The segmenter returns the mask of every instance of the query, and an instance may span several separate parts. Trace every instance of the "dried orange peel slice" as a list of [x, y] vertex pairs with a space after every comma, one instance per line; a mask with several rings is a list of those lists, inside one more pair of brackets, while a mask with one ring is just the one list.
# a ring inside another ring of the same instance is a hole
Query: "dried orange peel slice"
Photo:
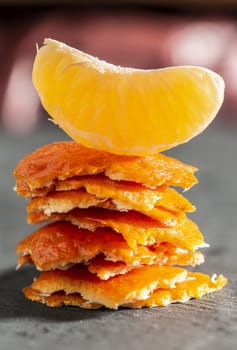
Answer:
[[107, 280], [102, 280], [89, 272], [87, 268], [81, 265], [77, 265], [65, 271], [61, 270], [42, 272], [38, 278], [33, 281], [31, 287], [42, 295], [49, 295], [59, 291], [63, 291], [67, 294], [75, 293], [79, 293], [87, 300], [94, 303], [99, 303], [107, 307], [116, 308], [120, 305], [138, 300], [147, 298], [156, 288], [175, 288], [176, 283], [186, 280], [187, 272], [184, 268], [169, 266], [146, 266], [132, 270], [123, 275], [118, 275]]
[[117, 155], [106, 152], [101, 152], [87, 148], [73, 141], [62, 141], [43, 146], [33, 152], [22, 159], [17, 166], [13, 173], [17, 180], [15, 189], [21, 195], [25, 195], [29, 198], [29, 192], [46, 187], [54, 186], [55, 182], [71, 178], [76, 176], [102, 174], [111, 179], [120, 181], [122, 180], [136, 182], [148, 187], [155, 188], [162, 185], [169, 186], [178, 186], [187, 189], [197, 183], [197, 179], [194, 174], [197, 168], [170, 157], [161, 154], [157, 154], [147, 157]]
[[195, 207], [182, 195], [173, 189], [162, 186], [157, 187], [153, 189], [144, 186], [135, 182], [129, 181], [114, 181], [102, 175], [92, 175], [88, 176], [82, 176], [74, 177], [60, 181], [55, 181], [54, 186], [41, 188], [32, 192], [26, 187], [24, 182], [18, 183], [17, 190], [27, 198], [41, 197], [46, 196], [51, 193], [62, 191], [66, 192], [67, 191], [77, 190], [82, 188], [86, 190], [86, 192], [95, 196], [101, 199], [111, 198], [116, 202], [121, 203], [126, 209], [126, 205], [130, 208], [134, 209], [142, 207], [146, 210], [152, 209], [156, 206], [163, 207], [172, 211], [178, 211], [191, 212], [195, 210]]
[[[203, 255], [199, 252], [190, 252], [187, 250], [183, 250], [167, 242], [159, 243], [148, 246], [139, 245], [133, 248], [129, 247], [127, 243], [121, 235], [109, 228], [99, 229], [93, 232], [83, 229], [78, 229], [77, 227], [66, 222], [55, 222], [39, 229], [21, 241], [17, 246], [16, 251], [19, 256], [18, 263], [18, 267], [27, 262], [33, 262], [38, 270], [47, 270], [59, 268], [64, 269], [69, 268], [72, 264], [83, 263], [89, 264], [92, 259], [102, 254], [107, 261], [116, 262], [122, 262], [129, 267], [136, 267], [142, 265], [158, 264], [175, 265], [195, 265], [204, 262]], [[98, 266], [105, 266], [104, 259], [97, 260], [92, 263]]]
[[136, 211], [121, 212], [113, 210], [107, 210], [100, 208], [91, 208], [87, 209], [76, 209], [64, 214], [54, 213], [49, 216], [41, 212], [35, 212], [28, 214], [29, 223], [33, 223], [35, 224], [50, 220], [54, 221], [63, 220], [68, 221], [81, 228], [87, 229], [94, 232], [97, 228], [109, 227], [123, 236], [129, 246], [134, 248], [138, 244], [147, 246], [161, 242], [168, 242], [174, 244], [182, 249], [186, 249], [192, 251], [196, 250], [200, 248], [208, 247], [208, 244], [204, 242], [204, 238], [197, 225], [188, 218], [176, 225], [171, 227], [166, 226], [159, 221], [150, 218]]
[[[66, 213], [75, 208], [81, 208], [100, 207], [112, 210], [124, 211], [135, 210], [144, 214], [163, 223], [167, 226], [172, 226], [185, 220], [184, 210], [192, 211], [194, 207], [182, 196], [172, 189], [168, 189], [162, 192], [145, 190], [135, 191], [129, 191], [117, 190], [115, 185], [114, 189], [108, 190], [102, 186], [94, 186], [92, 191], [89, 185], [90, 193], [89, 193], [83, 189], [67, 191], [52, 191], [41, 197], [36, 197], [31, 200], [27, 206], [27, 215], [36, 212], [43, 212], [50, 217], [54, 213]], [[95, 195], [91, 193], [96, 193]]]
[[185, 302], [192, 298], [200, 298], [204, 295], [221, 289], [227, 282], [226, 278], [221, 275], [215, 278], [201, 273], [192, 273], [180, 268], [160, 266], [147, 266], [130, 271], [123, 275], [116, 276], [105, 281], [101, 280], [83, 267], [78, 266], [66, 271], [59, 270], [41, 273], [40, 277], [35, 279], [31, 286], [24, 289], [25, 296], [32, 300], [48, 304], [50, 306], [74, 305], [87, 308], [87, 303], [89, 308], [99, 308], [100, 305], [109, 308], [117, 309], [120, 305], [133, 308], [165, 306], [173, 302]]

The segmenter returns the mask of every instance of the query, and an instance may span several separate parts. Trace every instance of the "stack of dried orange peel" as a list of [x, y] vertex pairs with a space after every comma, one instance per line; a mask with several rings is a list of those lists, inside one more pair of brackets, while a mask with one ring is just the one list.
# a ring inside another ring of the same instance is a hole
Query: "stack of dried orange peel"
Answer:
[[175, 302], [183, 302], [193, 298], [197, 298], [223, 287], [226, 283], [226, 277], [186, 271], [185, 265], [195, 266], [204, 262], [204, 256], [199, 250], [207, 245], [197, 225], [188, 218], [186, 213], [194, 211], [194, 206], [172, 187], [179, 187], [186, 190], [198, 182], [195, 176], [196, 168], [159, 153], [187, 141], [205, 129], [215, 116], [223, 102], [224, 86], [222, 78], [209, 70], [198, 67], [176, 67], [157, 70], [140, 70], [114, 66], [57, 41], [46, 38], [44, 47], [38, 50], [33, 69], [33, 81], [43, 105], [55, 122], [67, 132], [74, 140], [45, 145], [20, 161], [14, 172], [16, 179], [15, 191], [29, 200], [27, 207], [27, 222], [35, 224], [47, 222], [46, 226], [40, 228], [17, 244], [18, 268], [28, 262], [34, 264], [41, 274], [23, 291], [27, 298], [53, 306], [72, 305], [84, 308], [99, 308], [103, 306], [115, 309], [121, 306], [134, 308], [163, 306]]

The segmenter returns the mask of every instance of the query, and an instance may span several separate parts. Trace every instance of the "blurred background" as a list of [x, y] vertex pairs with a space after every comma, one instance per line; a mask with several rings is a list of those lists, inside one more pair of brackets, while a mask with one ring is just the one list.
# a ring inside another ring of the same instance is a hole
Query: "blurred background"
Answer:
[[[226, 83], [226, 91], [224, 104], [218, 116], [206, 132], [189, 143], [169, 152], [183, 161], [198, 166], [199, 185], [187, 194], [197, 207], [197, 212], [191, 216], [200, 226], [204, 233], [209, 234], [207, 240], [213, 248], [206, 253], [212, 255], [212, 259], [208, 260], [215, 267], [218, 260], [230, 269], [234, 269], [233, 259], [236, 255], [236, 249], [232, 242], [236, 241], [236, 204], [237, 192], [235, 182], [237, 170], [236, 154], [237, 98], [237, 0], [109, 0], [105, 1], [93, 0], [0, 0], [0, 182], [0, 267], [14, 266], [16, 259], [14, 251], [16, 243], [28, 233], [35, 229], [26, 224], [24, 199], [18, 198], [12, 190], [14, 180], [11, 174], [18, 161], [28, 153], [47, 143], [68, 138], [58, 127], [48, 121], [48, 117], [41, 107], [38, 96], [34, 90], [31, 79], [32, 64], [36, 53], [36, 44], [41, 45], [45, 37], [50, 37], [64, 42], [115, 64], [140, 68], [156, 68], [174, 65], [199, 65], [210, 68], [223, 76]], [[225, 239], [229, 233], [229, 240]]]
[[[237, 227], [236, 223], [237, 193], [236, 179], [237, 171], [237, 0], [38, 0], [0, 0], [0, 300], [0, 348], [6, 350], [66, 349], [145, 349], [163, 348], [168, 349], [222, 349], [230, 350], [237, 349], [236, 295], [237, 277]], [[18, 242], [36, 229], [37, 225], [26, 225], [26, 201], [11, 190], [16, 182], [11, 173], [21, 158], [42, 145], [69, 137], [49, 120], [46, 112], [41, 108], [38, 96], [34, 90], [31, 79], [32, 64], [36, 53], [36, 44], [41, 45], [45, 36], [57, 39], [115, 64], [140, 68], [156, 68], [174, 65], [199, 65], [209, 68], [223, 75], [226, 85], [225, 101], [215, 120], [206, 131], [186, 144], [171, 150], [167, 154], [199, 168], [197, 176], [200, 183], [184, 194], [198, 209], [189, 216], [198, 224], [211, 248], [202, 250], [207, 260], [197, 270], [212, 274], [224, 274], [229, 280], [227, 287], [200, 302], [191, 302], [184, 306], [175, 305], [169, 309], [134, 311], [122, 310], [118, 313], [88, 312], [70, 309], [53, 310], [25, 301], [21, 292], [22, 287], [30, 283], [37, 272], [28, 268], [15, 272], [16, 260], [15, 246]]]
[[224, 77], [226, 84], [226, 96], [223, 108], [227, 113], [229, 118], [234, 118], [237, 111], [237, 16], [237, 0], [180, 0], [117, 1], [43, 0], [0, 0], [0, 102], [1, 128], [12, 133], [29, 133], [45, 116], [41, 109], [38, 98], [32, 85], [31, 78], [32, 63], [36, 52], [36, 44], [42, 45], [44, 37], [50, 37], [64, 42], [115, 64], [140, 68], [155, 68], [173, 65], [199, 65], [210, 68], [219, 73]]

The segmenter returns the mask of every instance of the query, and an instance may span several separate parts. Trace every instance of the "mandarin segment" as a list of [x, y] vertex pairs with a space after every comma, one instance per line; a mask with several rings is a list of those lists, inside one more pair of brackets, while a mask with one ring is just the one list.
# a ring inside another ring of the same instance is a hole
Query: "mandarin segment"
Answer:
[[44, 45], [37, 52], [34, 63], [32, 75], [34, 85], [39, 94], [43, 106], [57, 124], [75, 140], [89, 147], [100, 150], [106, 150], [117, 154], [146, 155], [162, 151], [186, 142], [204, 130], [214, 118], [223, 101], [224, 93], [224, 81], [218, 74], [201, 67], [185, 66], [148, 70], [125, 68], [109, 64], [83, 52], [75, 49], [55, 40], [45, 38]]

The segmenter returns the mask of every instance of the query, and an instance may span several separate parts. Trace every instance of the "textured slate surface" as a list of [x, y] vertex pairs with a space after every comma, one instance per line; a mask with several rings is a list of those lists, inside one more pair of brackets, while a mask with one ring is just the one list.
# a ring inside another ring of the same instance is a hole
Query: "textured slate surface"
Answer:
[[15, 195], [12, 189], [14, 183], [11, 172], [19, 159], [43, 144], [66, 138], [64, 134], [49, 123], [43, 125], [30, 136], [26, 138], [14, 137], [0, 132], [0, 241], [0, 350], [17, 349], [71, 349], [104, 350], [113, 349], [158, 349], [162, 347], [167, 350], [192, 349], [237, 349], [237, 226], [236, 222], [237, 208], [237, 188], [236, 184], [237, 170], [237, 124], [224, 124], [220, 117], [206, 132], [192, 141], [168, 153], [186, 162], [198, 166], [200, 170], [198, 174], [199, 184], [186, 194], [197, 207], [197, 212], [191, 216], [199, 225], [211, 247], [205, 250], [206, 263], [198, 269], [210, 273], [224, 273], [229, 279], [228, 285], [221, 291], [212, 294], [199, 300], [193, 300], [187, 303], [172, 305], [166, 308], [135, 310], [122, 309], [117, 311], [105, 310], [83, 310], [73, 307], [54, 309], [25, 300], [20, 289], [30, 283], [35, 275], [34, 269], [26, 268], [16, 273], [14, 268], [16, 260], [14, 251], [17, 241], [35, 228], [25, 224], [25, 201]]

